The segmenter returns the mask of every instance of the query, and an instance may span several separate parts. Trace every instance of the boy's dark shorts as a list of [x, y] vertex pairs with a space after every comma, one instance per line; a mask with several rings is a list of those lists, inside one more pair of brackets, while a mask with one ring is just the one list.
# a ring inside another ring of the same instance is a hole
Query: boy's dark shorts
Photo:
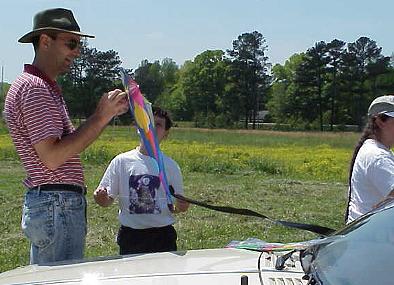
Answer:
[[120, 248], [120, 255], [143, 253], [149, 253], [158, 252], [175, 251], [177, 250], [177, 246], [176, 242], [177, 238], [177, 234], [175, 228], [171, 225], [163, 227], [142, 229], [135, 229], [127, 227], [122, 225], [119, 230], [117, 237], [117, 242]]

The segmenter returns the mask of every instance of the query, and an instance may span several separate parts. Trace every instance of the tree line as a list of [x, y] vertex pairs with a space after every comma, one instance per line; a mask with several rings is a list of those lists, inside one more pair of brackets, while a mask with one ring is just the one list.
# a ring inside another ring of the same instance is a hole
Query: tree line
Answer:
[[293, 55], [283, 65], [275, 65], [272, 70], [273, 78], [270, 95], [267, 106], [274, 122], [285, 122], [291, 125], [323, 130], [325, 126], [329, 126], [330, 131], [334, 129], [334, 125], [344, 126], [348, 124], [357, 125], [360, 130], [364, 122], [368, 106], [375, 97], [394, 92], [394, 71], [391, 57], [381, 55], [382, 48], [377, 46], [376, 42], [366, 37], [361, 37], [351, 44], [335, 39], [328, 43], [320, 41], [303, 53]]
[[[192, 121], [196, 127], [256, 128], [258, 123], [262, 122], [262, 111], [267, 110], [264, 122], [271, 122], [280, 128], [299, 129], [332, 130], [344, 128], [347, 124], [362, 127], [369, 104], [375, 97], [394, 92], [394, 69], [391, 57], [383, 56], [381, 47], [367, 37], [361, 37], [354, 42], [350, 43], [335, 39], [330, 42], [319, 41], [304, 52], [292, 55], [283, 65], [277, 63], [273, 68], [266, 54], [268, 47], [266, 40], [260, 32], [242, 33], [232, 43], [232, 47], [226, 50], [207, 50], [180, 66], [170, 58], [152, 62], [143, 59], [136, 70], [127, 70], [138, 83], [143, 94], [149, 101], [170, 111], [176, 121]], [[120, 81], [119, 68], [122, 64], [118, 53], [114, 50], [100, 51], [84, 42], [80, 57], [75, 60], [70, 72], [58, 79], [72, 115], [77, 118], [85, 118], [91, 114], [103, 92], [113, 88], [123, 88]], [[128, 114], [119, 119], [129, 123]]]

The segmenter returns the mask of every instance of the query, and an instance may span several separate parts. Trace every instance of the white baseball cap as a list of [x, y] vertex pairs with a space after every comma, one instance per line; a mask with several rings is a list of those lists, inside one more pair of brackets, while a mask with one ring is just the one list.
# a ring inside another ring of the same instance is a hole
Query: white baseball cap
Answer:
[[384, 114], [391, 117], [394, 117], [394, 95], [386, 95], [384, 96], [380, 96], [373, 100], [369, 107], [368, 112], [368, 116], [370, 117], [375, 116], [380, 114]]

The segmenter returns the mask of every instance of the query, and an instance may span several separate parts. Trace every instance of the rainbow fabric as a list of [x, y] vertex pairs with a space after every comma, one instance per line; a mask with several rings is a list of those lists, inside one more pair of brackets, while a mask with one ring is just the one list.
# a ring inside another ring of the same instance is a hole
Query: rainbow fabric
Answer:
[[296, 249], [297, 250], [301, 250], [313, 245], [323, 242], [326, 239], [315, 239], [306, 241], [289, 243], [271, 243], [255, 238], [249, 238], [243, 241], [239, 241], [235, 240], [230, 242], [229, 244], [224, 247], [228, 248], [232, 248], [245, 249], [260, 251], [269, 252], [273, 252], [288, 251]]
[[165, 171], [162, 153], [160, 149], [154, 124], [154, 119], [151, 104], [141, 93], [138, 85], [127, 73], [124, 69], [120, 69], [122, 77], [123, 84], [128, 95], [130, 107], [138, 129], [139, 134], [147, 151], [149, 156], [153, 158], [157, 163], [159, 178], [166, 193], [168, 208], [172, 211], [174, 210], [173, 201], [169, 188], [167, 177]]

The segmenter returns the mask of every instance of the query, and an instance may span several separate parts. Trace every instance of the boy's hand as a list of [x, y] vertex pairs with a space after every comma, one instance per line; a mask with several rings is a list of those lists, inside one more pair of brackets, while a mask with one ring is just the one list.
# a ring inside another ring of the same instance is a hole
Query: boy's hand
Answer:
[[97, 188], [94, 192], [94, 199], [96, 203], [103, 207], [106, 207], [112, 204], [113, 200], [108, 194], [107, 190], [108, 189], [100, 187], [102, 188]]
[[175, 208], [174, 213], [178, 213], [187, 211], [189, 207], [190, 203], [179, 199], [176, 199]]

